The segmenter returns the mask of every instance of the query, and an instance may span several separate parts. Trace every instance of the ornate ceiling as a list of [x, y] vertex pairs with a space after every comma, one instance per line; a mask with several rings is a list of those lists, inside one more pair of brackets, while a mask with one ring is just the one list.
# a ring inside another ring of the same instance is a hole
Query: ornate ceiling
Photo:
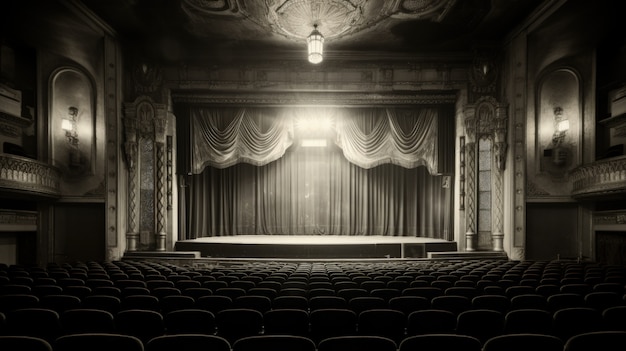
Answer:
[[305, 41], [315, 25], [325, 38], [326, 52], [391, 53], [417, 53], [467, 51], [478, 44], [498, 42], [544, 0], [107, 0], [80, 0], [89, 8], [117, 31], [120, 37], [136, 49], [166, 60], [212, 57], [223, 55], [247, 53], [251, 56], [281, 55], [303, 50]]

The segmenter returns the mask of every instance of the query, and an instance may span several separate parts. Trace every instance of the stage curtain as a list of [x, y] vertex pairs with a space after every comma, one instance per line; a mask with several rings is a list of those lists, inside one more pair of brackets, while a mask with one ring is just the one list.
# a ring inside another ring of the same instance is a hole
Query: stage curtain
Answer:
[[226, 168], [238, 163], [244, 162], [259, 166], [264, 165], [281, 157], [285, 151], [292, 143], [293, 137], [292, 124], [289, 118], [282, 116], [284, 109], [261, 108], [218, 108], [204, 109], [190, 109], [191, 116], [192, 156], [192, 172], [199, 173], [207, 166], [219, 168]]
[[[295, 131], [295, 140], [287, 150], [272, 153], [283, 156], [262, 165], [242, 161], [226, 167], [206, 164], [202, 171], [190, 172], [184, 176], [184, 199], [186, 212], [185, 227], [181, 232], [186, 239], [207, 236], [251, 234], [278, 235], [382, 235], [442, 238], [451, 240], [451, 189], [443, 186], [443, 176], [432, 173], [437, 166], [436, 151], [444, 151], [451, 159], [454, 153], [442, 147], [436, 135], [453, 133], [453, 123], [438, 123], [436, 119], [453, 120], [450, 116], [441, 116], [438, 109], [408, 109], [404, 110], [380, 108], [376, 109], [335, 109], [325, 112], [325, 116], [334, 116], [333, 132], [327, 135], [328, 147], [306, 148], [297, 143], [297, 138], [315, 133]], [[346, 154], [354, 153], [369, 144], [378, 145], [378, 152], [364, 152], [369, 156], [350, 160]], [[402, 154], [402, 150], [415, 150], [423, 147], [427, 139], [431, 150], [422, 154], [433, 158], [407, 156]], [[282, 113], [275, 111], [270, 114], [259, 112], [255, 121], [256, 125], [267, 116], [278, 116]], [[268, 134], [274, 118], [266, 118], [261, 130]], [[213, 112], [202, 111], [189, 114], [195, 119], [210, 116]], [[200, 120], [189, 124], [191, 135], [196, 135]], [[282, 133], [288, 133], [299, 126], [295, 123], [291, 127], [282, 125]], [[352, 135], [360, 140], [352, 144], [342, 140]], [[289, 116], [302, 116], [303, 109], [291, 110]], [[238, 110], [230, 109], [232, 120], [239, 117]], [[219, 124], [221, 130], [230, 125], [223, 120]], [[391, 151], [391, 155], [383, 156], [383, 150]], [[440, 129], [447, 124], [446, 130]]]
[[438, 172], [437, 135], [437, 110], [431, 108], [413, 109], [386, 108], [384, 109], [359, 109], [339, 110], [344, 112], [336, 120], [337, 144], [343, 151], [344, 156], [351, 162], [363, 168], [371, 168], [381, 164], [390, 163], [407, 168], [414, 168], [420, 166], [426, 166], [432, 175]]
[[311, 148], [295, 148], [289, 151], [281, 158], [269, 164], [259, 167], [243, 163], [224, 169], [207, 167], [203, 173], [191, 176], [187, 187], [190, 238], [206, 236], [238, 235], [242, 234], [289, 235], [381, 235], [447, 238], [449, 232], [450, 190], [442, 186], [442, 177], [430, 175], [425, 166], [407, 169], [391, 164], [385, 164], [368, 169], [361, 168], [347, 161], [337, 147], [315, 149]]

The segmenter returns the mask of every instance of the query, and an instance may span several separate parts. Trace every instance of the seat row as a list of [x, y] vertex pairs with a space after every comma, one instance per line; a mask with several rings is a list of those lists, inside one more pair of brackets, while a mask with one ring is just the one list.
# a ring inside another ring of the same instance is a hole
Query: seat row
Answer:
[[247, 336], [262, 335], [292, 335], [308, 337], [317, 342], [328, 337], [358, 335], [374, 335], [388, 338], [398, 343], [410, 336], [429, 334], [455, 334], [471, 336], [483, 343], [494, 336], [529, 333], [555, 336], [564, 341], [577, 334], [595, 331], [626, 331], [626, 306], [619, 306], [600, 312], [587, 308], [565, 308], [552, 313], [542, 310], [530, 309], [516, 310], [505, 313], [483, 309], [465, 311], [457, 315], [445, 310], [427, 309], [413, 312], [407, 315], [399, 311], [388, 309], [370, 309], [359, 313], [346, 309], [322, 309], [309, 312], [296, 309], [276, 309], [262, 313], [256, 310], [239, 308], [223, 310], [215, 314], [206, 310], [186, 309], [169, 312], [165, 314], [150, 310], [136, 309], [121, 311], [114, 314], [104, 310], [90, 309], [73, 309], [58, 313], [52, 310], [39, 308], [19, 309], [6, 314], [0, 314], [0, 335], [17, 335], [37, 337], [52, 341], [60, 336], [79, 333], [120, 333], [134, 336], [145, 342], [155, 337], [170, 334], [203, 334], [220, 336], [231, 342]]
[[430, 288], [410, 288], [407, 294], [376, 294], [377, 289], [368, 294], [360, 291], [342, 290], [345, 294], [323, 294], [310, 296], [292, 295], [250, 294], [228, 295], [218, 289], [214, 295], [210, 292], [199, 296], [178, 293], [160, 296], [144, 292], [120, 296], [105, 294], [94, 294], [81, 297], [69, 294], [55, 294], [38, 297], [30, 294], [12, 294], [0, 295], [0, 313], [6, 313], [16, 309], [27, 308], [47, 308], [60, 312], [76, 308], [89, 308], [102, 309], [114, 313], [121, 310], [136, 309], [147, 309], [165, 313], [174, 310], [194, 308], [206, 310], [215, 313], [228, 308], [248, 308], [257, 310], [263, 313], [272, 309], [300, 309], [306, 311], [329, 308], [341, 308], [350, 309], [358, 313], [367, 309], [393, 309], [407, 314], [414, 311], [432, 308], [446, 310], [456, 314], [470, 309], [490, 309], [505, 313], [512, 310], [533, 308], [553, 312], [559, 309], [573, 307], [585, 307], [595, 309], [600, 312], [609, 307], [626, 305], [626, 296], [610, 291], [596, 291], [583, 295], [572, 293], [556, 293], [547, 297], [536, 293], [521, 294], [510, 297], [503, 295], [492, 295], [464, 296], [453, 291], [445, 295], [433, 294]]
[[511, 351], [535, 349], [545, 351], [585, 351], [595, 349], [601, 344], [604, 351], [621, 351], [626, 343], [626, 332], [612, 331], [580, 333], [565, 341], [548, 335], [534, 334], [513, 334], [494, 337], [482, 344], [475, 338], [469, 336], [453, 334], [434, 334], [413, 336], [405, 339], [399, 344], [387, 338], [376, 336], [351, 336], [333, 337], [322, 340], [317, 344], [311, 339], [304, 337], [284, 335], [266, 335], [245, 337], [231, 344], [225, 339], [218, 336], [195, 334], [163, 335], [144, 342], [137, 338], [129, 335], [92, 333], [65, 335], [51, 342], [40, 338], [23, 336], [0, 336], [0, 349], [7, 351], [65, 351], [84, 350], [103, 351], [114, 350], [137, 351], [169, 351], [174, 349], [191, 350], [236, 351], [281, 350], [320, 351], [343, 351], [347, 350], [376, 351], [411, 351], [415, 350], [426, 351], [453, 350], [476, 351]]

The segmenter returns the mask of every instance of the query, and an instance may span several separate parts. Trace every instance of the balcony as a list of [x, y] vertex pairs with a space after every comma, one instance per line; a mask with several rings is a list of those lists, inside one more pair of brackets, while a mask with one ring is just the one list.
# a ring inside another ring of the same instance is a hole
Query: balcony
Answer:
[[575, 198], [598, 197], [605, 197], [626, 196], [626, 156], [622, 156], [601, 160], [578, 167], [571, 172], [570, 176], [573, 183], [572, 196]]
[[60, 197], [60, 181], [61, 175], [58, 169], [48, 164], [24, 157], [8, 154], [0, 153], [0, 189], [1, 193], [39, 197]]

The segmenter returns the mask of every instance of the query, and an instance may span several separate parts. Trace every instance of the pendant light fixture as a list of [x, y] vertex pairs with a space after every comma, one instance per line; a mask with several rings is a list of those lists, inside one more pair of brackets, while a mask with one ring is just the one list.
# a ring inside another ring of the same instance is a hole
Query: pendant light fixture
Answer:
[[317, 29], [317, 24], [314, 24], [314, 29], [311, 33], [307, 38], [308, 52], [308, 59], [310, 63], [317, 64], [323, 61], [323, 48], [324, 38], [321, 33]]

